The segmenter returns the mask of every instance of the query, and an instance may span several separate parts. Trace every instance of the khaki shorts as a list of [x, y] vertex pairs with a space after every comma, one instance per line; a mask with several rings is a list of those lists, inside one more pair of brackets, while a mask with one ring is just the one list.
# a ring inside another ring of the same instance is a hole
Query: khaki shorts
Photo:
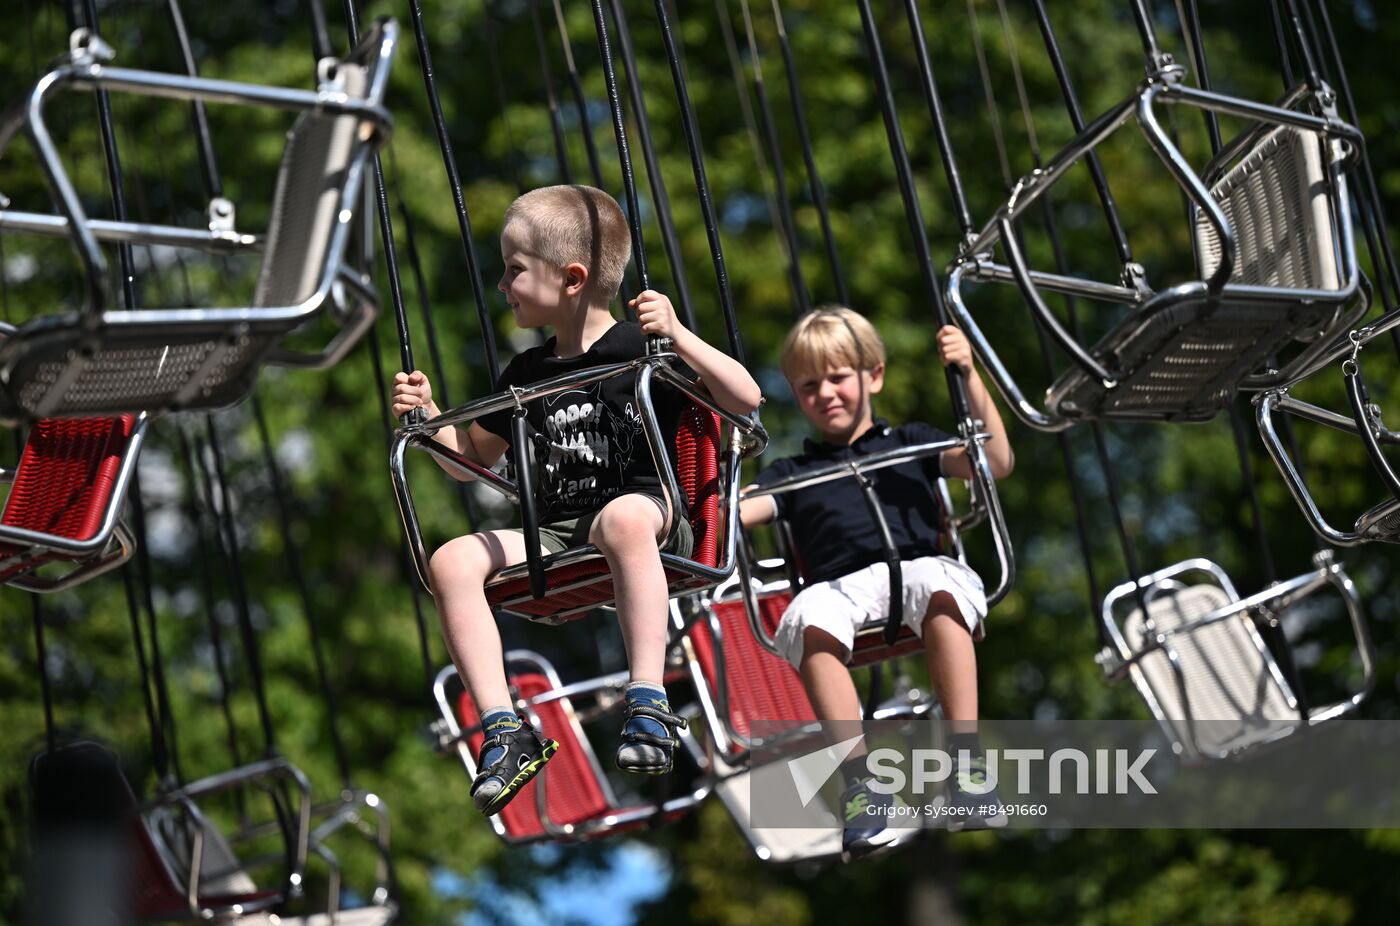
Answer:
[[[540, 544], [548, 554], [552, 554], [587, 545], [591, 528], [599, 512], [594, 512], [577, 518], [557, 521], [539, 525]], [[694, 540], [692, 526], [687, 519], [681, 517], [672, 540], [660, 549], [687, 559], [692, 555]], [[656, 503], [664, 515], [665, 511], [663, 500], [645, 493], [637, 493]], [[511, 529], [519, 534], [521, 529]]]

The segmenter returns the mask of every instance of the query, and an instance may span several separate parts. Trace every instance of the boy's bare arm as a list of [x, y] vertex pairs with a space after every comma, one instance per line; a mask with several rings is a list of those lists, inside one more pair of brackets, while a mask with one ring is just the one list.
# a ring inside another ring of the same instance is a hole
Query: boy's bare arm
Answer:
[[[506, 441], [473, 422], [469, 427], [449, 427], [440, 429], [434, 436], [435, 441], [481, 466], [489, 468], [500, 459], [509, 445]], [[432, 398], [431, 384], [425, 374], [416, 370], [412, 373], [396, 373], [391, 398], [392, 413], [399, 419], [410, 410], [419, 407], [424, 408], [430, 418], [436, 417], [441, 413]], [[441, 468], [460, 481], [471, 481], [472, 476], [462, 473], [438, 460]]]
[[[1014, 455], [1005, 426], [996, 404], [974, 366], [971, 348], [964, 333], [950, 324], [938, 332], [939, 357], [945, 365], [956, 365], [964, 375], [969, 406], [973, 418], [981, 420], [990, 437], [984, 447], [993, 478], [1002, 480], [1014, 470]], [[944, 475], [971, 479], [971, 466], [963, 448], [944, 452], [941, 459]]]
[[742, 525], [745, 529], [773, 521], [776, 517], [776, 506], [772, 496], [761, 496], [763, 497], [741, 499], [739, 507], [740, 520]]
[[736, 415], [747, 415], [757, 409], [762, 399], [760, 388], [742, 364], [710, 345], [680, 324], [669, 298], [658, 292], [648, 289], [629, 303], [637, 310], [639, 323], [644, 333], [668, 337], [673, 341], [675, 351], [699, 376], [717, 405]]

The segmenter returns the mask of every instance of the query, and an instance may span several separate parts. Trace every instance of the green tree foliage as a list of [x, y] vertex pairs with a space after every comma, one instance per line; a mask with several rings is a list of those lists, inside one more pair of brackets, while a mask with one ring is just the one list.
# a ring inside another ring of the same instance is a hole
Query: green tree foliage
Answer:
[[[547, 856], [503, 849], [471, 807], [456, 758], [437, 757], [423, 732], [432, 717], [414, 607], [428, 625], [429, 670], [446, 662], [430, 599], [412, 594], [386, 464], [381, 377], [399, 368], [387, 280], [380, 268], [385, 310], [371, 339], [328, 374], [265, 371], [257, 391], [294, 499], [291, 534], [281, 532], [250, 404], [212, 416], [227, 459], [242, 561], [279, 749], [308, 773], [321, 800], [341, 787], [289, 553], [304, 565], [355, 784], [383, 795], [392, 811], [398, 894], [407, 924], [454, 923], [472, 902], [460, 879], [488, 877], [508, 889], [543, 895], [561, 871], [600, 870], [607, 853], [595, 845]], [[1164, 923], [1336, 923], [1377, 921], [1396, 906], [1394, 833], [1035, 832], [936, 838], [894, 857], [821, 873], [763, 868], [714, 802], [684, 822], [640, 836], [664, 852], [671, 869], [665, 895], [637, 912], [641, 922], [808, 924], [873, 915], [893, 921]], [[748, 51], [740, 0], [673, 4], [749, 362], [770, 397], [764, 412], [776, 455], [795, 449], [805, 431], [776, 368], [777, 347], [796, 310], [774, 217], [772, 173], [741, 113], [761, 62], [796, 219], [801, 269], [816, 302], [836, 299], [792, 116], [770, 4], [749, 0], [759, 62]], [[855, 306], [878, 322], [891, 351], [881, 413], [947, 423], [948, 399], [932, 353], [934, 318], [908, 238], [855, 5], [837, 0], [783, 2], [836, 239]], [[1092, 593], [1076, 540], [1074, 503], [1055, 438], [1016, 428], [1017, 471], [1001, 488], [1018, 555], [1018, 584], [993, 615], [979, 657], [983, 713], [990, 717], [1145, 717], [1131, 690], [1106, 686], [1096, 665]], [[425, 4], [436, 74], [469, 208], [489, 311], [505, 355], [534, 341], [513, 329], [496, 293], [500, 215], [520, 190], [561, 180], [529, 0]], [[203, 419], [158, 420], [140, 473], [153, 557], [155, 616], [185, 779], [232, 765], [202, 581], [208, 575], [228, 672], [237, 751], [246, 760], [264, 750], [235, 618], [236, 595], [186, 476], [180, 440], [205, 442]], [[1008, 185], [1073, 136], [1029, 3], [1009, 1], [1009, 33], [991, 0], [919, 3], [973, 217], [982, 222], [1005, 197]], [[457, 219], [434, 137], [404, 3], [370, 2], [363, 15], [394, 14], [406, 25], [389, 97], [397, 128], [383, 159], [417, 364], [432, 373], [442, 406], [486, 393], [491, 384]], [[1251, 590], [1268, 581], [1227, 417], [1202, 425], [1114, 426], [1108, 435], [1129, 526], [1145, 568], [1206, 554]], [[42, 602], [59, 738], [96, 738], [118, 747], [137, 792], [151, 794], [156, 781], [121, 572]], [[19, 917], [27, 813], [26, 762], [44, 742], [29, 597], [0, 589], [0, 797], [0, 920]], [[723, 344], [718, 295], [676, 102], [652, 3], [625, 0], [654, 138], [703, 335]], [[200, 69], [209, 76], [309, 87], [315, 76], [303, 3], [186, 4]], [[116, 96], [114, 104], [128, 200], [134, 217], [200, 226], [205, 201], [186, 107]], [[1180, 196], [1131, 125], [1102, 152], [1137, 258], [1159, 286], [1190, 273], [1189, 241]], [[1400, 184], [1390, 61], [1400, 24], [1383, 3], [1330, 2], [1382, 195], [1393, 214]], [[1128, 2], [1066, 0], [1049, 5], [1084, 109], [1091, 116], [1124, 97], [1143, 75]], [[875, 3], [939, 273], [961, 240], [926, 108], [902, 4]], [[262, 230], [288, 115], [212, 106], [219, 165], [241, 229]], [[1202, 1], [1212, 78], [1219, 87], [1261, 100], [1282, 93], [1266, 2]], [[15, 322], [76, 305], [82, 293], [67, 243], [5, 235], [3, 319]], [[251, 292], [252, 266], [137, 251], [140, 305], [233, 304]], [[0, 40], [0, 92], [15, 100], [67, 43], [62, 3], [24, 0]], [[1357, 442], [1335, 432], [1300, 427], [1301, 454], [1329, 512], [1355, 512], [1381, 496]], [[1364, 592], [1381, 665], [1368, 717], [1396, 715], [1394, 556], [1365, 548], [1342, 556]], [[1273, 561], [1284, 576], [1307, 568], [1314, 542], [1249, 424], [1252, 408], [1239, 404]], [[1119, 268], [1086, 171], [1068, 175], [1053, 203], [1073, 272], [1112, 280]], [[90, 213], [111, 215], [92, 98], [70, 93], [52, 106], [51, 124]], [[162, 2], [116, 0], [102, 5], [103, 32], [125, 66], [179, 69]], [[1032, 396], [1047, 382], [1029, 314], [1009, 286], [973, 293], [973, 307]], [[589, 3], [562, 3], [607, 189], [622, 193]], [[1126, 577], [1088, 433], [1073, 432], [1069, 448], [1083, 487], [1097, 594]], [[550, 3], [537, 3], [573, 178], [593, 181]], [[410, 474], [431, 545], [468, 528], [454, 485], [417, 460]], [[23, 139], [0, 160], [0, 188], [17, 209], [47, 210], [51, 201]], [[1311, 673], [1335, 688], [1355, 673], [1340, 622], [1320, 634]], [[631, 123], [654, 285], [674, 289]], [[1197, 164], [1210, 154], [1197, 114], [1182, 110], [1174, 127]], [[1172, 3], [1154, 4], [1165, 46], [1189, 62]], [[1049, 268], [1055, 259], [1039, 219], [1026, 222], [1031, 262]], [[1341, 409], [1340, 376], [1324, 374], [1299, 393]], [[362, 893], [372, 873], [369, 853], [347, 847], [347, 882]], [[527, 636], [555, 649], [593, 650], [578, 630]], [[474, 492], [484, 526], [507, 524], [513, 512]], [[736, 88], [720, 15], [730, 20], [746, 85]], [[421, 305], [432, 306], [444, 369], [428, 353]], [[1373, 383], [1393, 385], [1394, 362], [1377, 343]], [[409, 271], [407, 237], [410, 216], [423, 278]], [[330, 5], [337, 46], [346, 44], [338, 5]], [[1034, 135], [1021, 117], [1017, 66]], [[1085, 315], [1099, 329], [1118, 316]]]

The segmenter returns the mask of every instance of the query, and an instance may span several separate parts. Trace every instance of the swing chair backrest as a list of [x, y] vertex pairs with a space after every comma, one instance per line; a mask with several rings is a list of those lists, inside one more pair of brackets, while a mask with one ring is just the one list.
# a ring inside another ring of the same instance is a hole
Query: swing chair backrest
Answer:
[[[1197, 742], [1204, 754], [1231, 753], [1259, 738], [1266, 738], [1299, 722], [1298, 713], [1257, 630], [1245, 614], [1190, 630], [1192, 624], [1232, 604], [1232, 596], [1216, 585], [1193, 585], [1161, 591], [1149, 601], [1148, 610], [1158, 632], [1176, 632], [1171, 641], [1182, 670]], [[1148, 655], [1141, 663], [1143, 678], [1162, 712], [1184, 739], [1187, 734], [1185, 720], [1188, 715], [1172, 665], [1164, 650]], [[1124, 636], [1135, 652], [1151, 639], [1140, 610], [1135, 608], [1124, 622]]]
[[[288, 134], [278, 174], [269, 223], [263, 261], [252, 300], [255, 307], [295, 306], [311, 299], [320, 287], [328, 259], [343, 256], [328, 252], [346, 189], [350, 162], [360, 124], [356, 117], [328, 115], [312, 111], [301, 114]], [[371, 79], [365, 66], [348, 62], [337, 66], [336, 77], [349, 97], [363, 99]]]
[[[695, 685], [711, 717], [717, 743], [728, 761], [738, 761], [747, 751], [755, 721], [786, 722], [798, 727], [815, 721], [815, 715], [796, 669], [761, 646], [749, 623], [744, 600], [736, 596], [701, 604], [703, 611], [689, 634], [694, 657], [691, 667]], [[757, 594], [762, 625], [770, 637], [774, 632], [792, 597], [786, 586]], [[716, 649], [716, 639], [723, 648], [721, 667]]]
[[[1283, 387], [1315, 370], [1327, 345], [1366, 311], [1369, 289], [1358, 268], [1346, 198], [1346, 146], [1358, 148], [1362, 138], [1356, 128], [1301, 110], [1306, 94], [1293, 93], [1289, 107], [1263, 105], [1201, 91], [1170, 80], [1151, 81], [1087, 128], [1040, 171], [1026, 179], [950, 271], [949, 300], [961, 326], [1017, 416], [1038, 430], [1057, 431], [1083, 419], [1209, 420], [1238, 392]], [[1020, 246], [1005, 234], [1065, 174], [1133, 115], [1191, 203], [1199, 278], [1154, 293], [1144, 279], [1104, 283], [1030, 269]], [[1048, 389], [1044, 411], [1030, 402], [969, 313], [961, 291], [968, 281], [1016, 283], [1038, 322], [1065, 351], [1071, 364]], [[1199, 173], [1182, 156], [1153, 113], [1159, 103], [1249, 113], [1256, 124], [1227, 145], [1213, 163]], [[1125, 305], [1127, 312], [1092, 348], [1068, 331], [1044, 302], [1043, 291]], [[1007, 252], [1006, 266], [991, 259], [997, 245]]]
[[[12, 484], [0, 515], [0, 580], [34, 591], [49, 591], [68, 587], [119, 564], [131, 552], [128, 538], [115, 539], [118, 529], [117, 518], [135, 468], [146, 424], [145, 416], [126, 415], [114, 418], [44, 419], [33, 425], [14, 472], [4, 474]], [[42, 564], [61, 559], [78, 563], [77, 569], [58, 579], [40, 579], [32, 575]]]
[[[1275, 288], [1338, 291], [1345, 283], [1329, 178], [1329, 162], [1338, 155], [1326, 140], [1314, 132], [1291, 126], [1280, 126], [1266, 133], [1253, 148], [1210, 187], [1234, 233], [1235, 261], [1230, 280], [1234, 283]], [[1225, 249], [1221, 237], [1205, 215], [1197, 213], [1194, 231], [1202, 279], [1209, 279], [1219, 267]]]
[[[0, 343], [0, 416], [10, 420], [220, 408], [237, 402], [250, 391], [263, 362], [322, 369], [339, 361], [373, 320], [379, 302], [370, 279], [345, 264], [352, 220], [363, 210], [362, 190], [369, 157], [387, 138], [391, 121], [382, 101], [397, 40], [397, 26], [387, 20], [377, 24], [349, 60], [323, 64], [323, 82], [312, 92], [115, 68], [85, 58], [61, 66], [56, 88], [78, 87], [304, 110], [288, 135], [277, 179], [266, 240], [217, 227], [208, 231], [88, 219], [52, 146], [39, 150], [53, 181], [62, 216], [0, 211], [0, 228], [71, 236], [87, 271], [90, 295], [83, 311], [32, 318]], [[262, 249], [265, 255], [250, 307], [202, 307], [107, 311], [106, 262], [96, 242], [103, 239], [189, 248], [224, 254]], [[323, 346], [306, 349], [282, 343], [292, 333], [327, 314], [338, 329]], [[40, 121], [42, 106], [35, 105], [16, 118]]]

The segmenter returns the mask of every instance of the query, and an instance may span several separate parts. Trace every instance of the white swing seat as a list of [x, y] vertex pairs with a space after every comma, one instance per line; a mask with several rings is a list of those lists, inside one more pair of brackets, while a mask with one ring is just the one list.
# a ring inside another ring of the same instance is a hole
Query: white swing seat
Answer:
[[[1221, 759], [1289, 736], [1300, 730], [1353, 712], [1374, 686], [1374, 656], [1355, 587], [1343, 569], [1326, 550], [1315, 555], [1315, 570], [1275, 584], [1248, 598], [1241, 598], [1219, 566], [1205, 559], [1188, 560], [1112, 590], [1103, 604], [1102, 621], [1111, 641], [1098, 658], [1112, 680], [1128, 674], [1177, 751], [1190, 759]], [[1302, 708], [1299, 699], [1254, 623], [1255, 615], [1274, 622], [1298, 603], [1329, 586], [1339, 592], [1353, 630], [1364, 678], [1349, 696], [1333, 703]], [[1138, 603], [1138, 587], [1148, 603], [1146, 617]], [[1130, 607], [1120, 626], [1114, 612]], [[1204, 576], [1191, 583], [1179, 578], [1186, 575]]]

